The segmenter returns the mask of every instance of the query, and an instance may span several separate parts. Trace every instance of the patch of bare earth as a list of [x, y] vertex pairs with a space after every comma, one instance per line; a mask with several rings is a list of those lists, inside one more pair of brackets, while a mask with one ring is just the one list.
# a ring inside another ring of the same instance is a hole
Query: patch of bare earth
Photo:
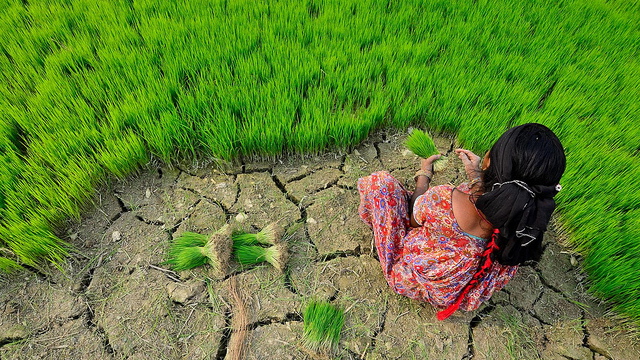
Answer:
[[[134, 178], [105, 187], [95, 199], [95, 205], [79, 223], [70, 225], [64, 236], [77, 250], [64, 265], [64, 273], [54, 269], [22, 273], [4, 282], [0, 292], [0, 359], [231, 359], [237, 331], [243, 330], [243, 358], [253, 359], [639, 359], [640, 347], [583, 288], [585, 279], [578, 257], [560, 245], [552, 230], [546, 240], [542, 262], [522, 267], [514, 279], [476, 312], [459, 312], [444, 322], [437, 321], [432, 306], [393, 294], [382, 276], [369, 229], [357, 216], [359, 200], [355, 180], [378, 170], [388, 170], [410, 189], [420, 160], [403, 149], [404, 134], [379, 133], [349, 153], [306, 158], [240, 164], [223, 171], [208, 166], [195, 169], [149, 169]], [[275, 220], [285, 227], [290, 256], [284, 274], [266, 264], [243, 269], [235, 264], [222, 278], [207, 266], [175, 274], [164, 263], [169, 241], [186, 230], [209, 234], [227, 223], [254, 232]], [[302, 308], [311, 299], [326, 299], [342, 307], [347, 313], [338, 352], [330, 356], [310, 353], [302, 344]], [[434, 184], [465, 181], [463, 172], [453, 152], [454, 140], [438, 136], [435, 141], [441, 152], [450, 154], [449, 167], [435, 176]], [[242, 300], [242, 310], [229, 288], [232, 281]], [[245, 329], [233, 329], [240, 322]]]

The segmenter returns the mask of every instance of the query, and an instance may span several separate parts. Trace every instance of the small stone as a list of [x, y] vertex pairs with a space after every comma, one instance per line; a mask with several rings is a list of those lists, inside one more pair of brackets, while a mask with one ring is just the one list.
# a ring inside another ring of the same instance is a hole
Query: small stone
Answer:
[[244, 213], [240, 213], [236, 215], [235, 220], [240, 223], [242, 223], [247, 219], [247, 215]]
[[576, 266], [578, 265], [578, 262], [575, 256], [572, 255], [570, 259], [571, 265], [575, 267]]
[[147, 199], [151, 197], [151, 192], [149, 188], [147, 188], [145, 194], [145, 198], [147, 198]]
[[308, 224], [317, 224], [317, 221], [313, 218], [308, 218], [307, 221]]
[[174, 302], [184, 304], [198, 295], [203, 293], [205, 288], [204, 283], [200, 281], [195, 282], [185, 283], [177, 283], [173, 282], [168, 284], [166, 288], [170, 299]]
[[120, 241], [121, 239], [121, 233], [118, 231], [114, 231], [112, 234], [112, 241], [115, 242]]

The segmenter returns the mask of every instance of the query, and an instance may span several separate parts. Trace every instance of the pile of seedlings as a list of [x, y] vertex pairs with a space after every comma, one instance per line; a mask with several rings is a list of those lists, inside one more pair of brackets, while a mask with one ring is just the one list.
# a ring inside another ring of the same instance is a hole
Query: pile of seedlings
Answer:
[[232, 235], [233, 245], [233, 253], [236, 261], [243, 267], [251, 266], [266, 261], [280, 271], [283, 272], [288, 258], [288, 250], [285, 242], [281, 241], [283, 233], [283, 228], [275, 224], [270, 224], [256, 234], [239, 231], [234, 231]]
[[[439, 153], [431, 136], [420, 130], [414, 128], [406, 139], [404, 145], [412, 152], [420, 158], [427, 158], [433, 155], [439, 154]], [[434, 162], [433, 167], [434, 171], [440, 171], [447, 167], [448, 161], [447, 156], [443, 156]]]
[[226, 225], [209, 236], [192, 232], [186, 232], [174, 239], [170, 246], [166, 263], [171, 266], [174, 271], [186, 270], [207, 264], [213, 268], [216, 277], [223, 278], [228, 272], [230, 260], [232, 256], [241, 267], [246, 268], [266, 261], [283, 273], [288, 257], [288, 248], [282, 238], [284, 231], [282, 227], [274, 223], [267, 226], [257, 233], [250, 233], [238, 230], [232, 230], [230, 226]]
[[343, 310], [326, 301], [311, 301], [306, 307], [303, 312], [304, 330], [303, 336], [304, 342], [304, 346], [310, 350], [322, 354], [326, 354], [335, 353], [339, 344], [340, 336], [344, 322], [344, 314]]
[[[274, 222], [256, 233], [251, 233], [239, 230], [234, 230], [227, 224], [209, 236], [192, 232], [185, 232], [171, 242], [166, 263], [175, 271], [187, 270], [207, 264], [211, 266], [216, 277], [224, 278], [228, 272], [230, 261], [232, 257], [243, 269], [266, 261], [283, 273], [288, 257], [286, 242], [282, 240], [285, 230]], [[319, 354], [328, 354], [333, 353], [337, 350], [344, 321], [344, 314], [343, 310], [326, 301], [318, 301], [314, 300], [309, 303], [303, 311], [304, 329], [303, 339], [304, 345], [307, 349]]]

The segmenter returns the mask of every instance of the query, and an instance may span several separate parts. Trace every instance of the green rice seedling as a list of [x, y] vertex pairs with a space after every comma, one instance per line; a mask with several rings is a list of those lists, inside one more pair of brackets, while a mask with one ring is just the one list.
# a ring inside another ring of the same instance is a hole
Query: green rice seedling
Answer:
[[427, 158], [431, 156], [439, 153], [434, 143], [432, 138], [424, 132], [420, 130], [414, 129], [409, 136], [405, 139], [405, 146], [415, 154], [422, 158]]
[[[414, 129], [405, 141], [405, 146], [415, 154], [423, 159], [439, 153], [432, 138], [427, 134], [420, 130]], [[442, 171], [448, 166], [448, 157], [443, 156], [433, 163], [433, 171]]]
[[271, 223], [263, 228], [263, 229], [256, 234], [256, 241], [261, 244], [269, 245], [273, 245], [277, 244], [281, 240], [284, 233], [284, 228], [277, 223]]
[[207, 237], [204, 235], [192, 232], [185, 232], [173, 241], [170, 246], [166, 263], [170, 265], [174, 271], [178, 271], [190, 269], [207, 263], [207, 259], [202, 250], [207, 241]]
[[111, 137], [104, 138], [104, 148], [97, 152], [95, 156], [97, 161], [107, 170], [117, 177], [122, 178], [136, 170], [141, 166], [149, 161], [142, 139], [130, 130], [120, 134], [121, 138]]
[[37, 260], [43, 259], [60, 268], [60, 265], [68, 254], [70, 246], [66, 243], [55, 236], [52, 230], [46, 224], [46, 219], [40, 217], [40, 213], [29, 213], [30, 221], [26, 222], [14, 214], [9, 214], [0, 227], [0, 237], [7, 246], [16, 256], [22, 264], [38, 268], [41, 264]]
[[252, 233], [248, 233], [241, 231], [235, 231], [232, 233], [233, 247], [234, 250], [241, 246], [258, 245], [257, 235]]
[[231, 238], [227, 224], [224, 227], [214, 233], [209, 237], [201, 234], [190, 232], [186, 232], [172, 242], [168, 255], [169, 259], [166, 261], [175, 271], [188, 270], [206, 264], [210, 264], [214, 270], [215, 276], [220, 277], [226, 276], [231, 249]]
[[0, 272], [5, 273], [12, 273], [24, 269], [18, 263], [11, 259], [4, 257], [0, 257]]
[[441, 156], [440, 158], [433, 163], [433, 170], [436, 172], [442, 171], [447, 168], [447, 167], [449, 164], [449, 157], [447, 156]]
[[313, 301], [308, 304], [303, 312], [304, 330], [303, 336], [304, 346], [313, 351], [319, 353], [335, 352], [338, 346], [342, 329], [344, 322], [344, 314], [343, 310], [326, 301]]
[[234, 247], [234, 254], [235, 258], [239, 264], [245, 266], [258, 264], [262, 262], [266, 261], [266, 254], [267, 248], [259, 246], [251, 245], [238, 245]]
[[179, 271], [191, 269], [209, 263], [208, 255], [205, 247], [201, 246], [193, 246], [181, 247], [175, 244], [174, 244], [170, 253], [170, 259], [166, 262], [171, 266], [174, 271]]
[[280, 241], [284, 233], [284, 229], [276, 223], [271, 223], [263, 228], [262, 230], [255, 234], [237, 230], [233, 231], [232, 236], [234, 247], [245, 245], [255, 245], [259, 244], [266, 245], [274, 245]]
[[234, 255], [237, 262], [242, 266], [252, 266], [266, 261], [280, 271], [283, 272], [285, 268], [288, 257], [288, 250], [286, 244], [280, 243], [270, 247], [264, 247], [256, 245], [238, 245], [234, 247]]

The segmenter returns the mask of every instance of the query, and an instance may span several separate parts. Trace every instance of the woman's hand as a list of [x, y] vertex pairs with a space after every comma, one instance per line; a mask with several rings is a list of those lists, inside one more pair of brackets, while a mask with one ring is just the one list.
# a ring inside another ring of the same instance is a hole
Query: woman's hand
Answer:
[[472, 180], [480, 176], [481, 172], [480, 165], [482, 159], [479, 156], [468, 150], [462, 149], [456, 149], [455, 151], [458, 156], [462, 161], [464, 165], [466, 173], [470, 180]]
[[427, 171], [428, 172], [433, 173], [433, 162], [439, 159], [443, 155], [438, 154], [437, 155], [433, 155], [428, 158], [424, 159], [421, 160], [421, 170]]
[[416, 227], [420, 226], [415, 220], [413, 213], [413, 209], [415, 201], [418, 197], [426, 192], [429, 187], [430, 180], [433, 174], [433, 162], [439, 159], [443, 155], [437, 154], [421, 160], [421, 170], [427, 173], [427, 176], [416, 176], [416, 187], [413, 193], [409, 206], [409, 211], [411, 226]]

